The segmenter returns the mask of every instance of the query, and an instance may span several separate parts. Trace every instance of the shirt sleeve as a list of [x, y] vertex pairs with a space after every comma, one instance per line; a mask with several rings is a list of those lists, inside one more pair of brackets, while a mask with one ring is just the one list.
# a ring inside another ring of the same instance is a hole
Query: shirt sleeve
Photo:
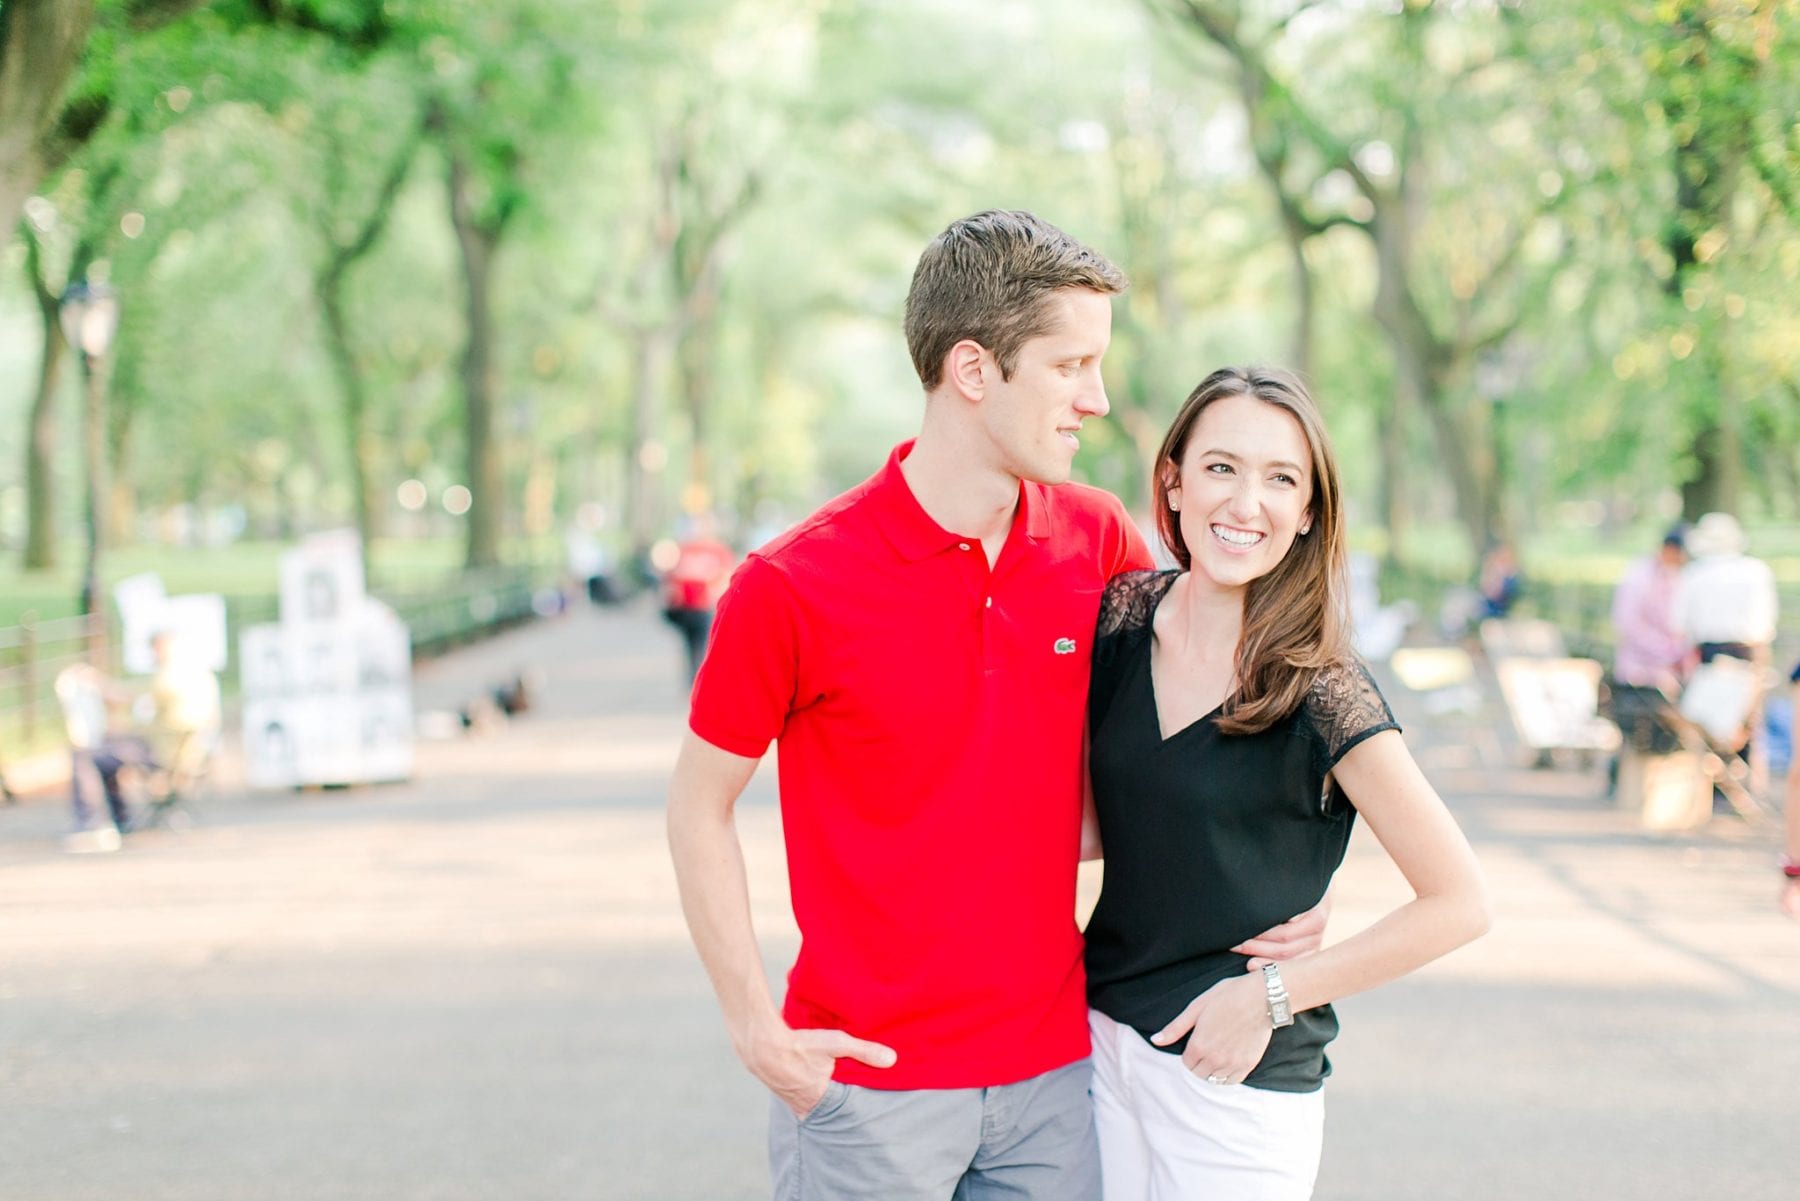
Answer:
[[797, 602], [781, 573], [760, 556], [750, 556], [735, 573], [718, 606], [707, 650], [690, 698], [689, 727], [697, 736], [725, 751], [745, 757], [760, 757], [780, 734], [793, 707], [799, 670], [800, 644]]
[[1155, 567], [1153, 555], [1140, 531], [1121, 506], [1120, 517], [1122, 528], [1122, 537], [1116, 560], [1111, 569], [1110, 575], [1115, 576], [1125, 572], [1146, 570]]
[[1348, 752], [1366, 739], [1386, 730], [1400, 730], [1399, 725], [1367, 668], [1359, 661], [1328, 669], [1320, 674], [1306, 701], [1307, 714], [1317, 739], [1315, 765], [1321, 776], [1327, 775]]

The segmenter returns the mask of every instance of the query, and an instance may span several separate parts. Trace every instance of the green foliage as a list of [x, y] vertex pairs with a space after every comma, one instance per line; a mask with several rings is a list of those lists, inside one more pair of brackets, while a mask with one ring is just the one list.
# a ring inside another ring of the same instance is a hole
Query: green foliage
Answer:
[[[389, 522], [453, 529], [436, 498], [464, 476], [465, 289], [445, 191], [452, 157], [467, 165], [476, 225], [492, 234], [497, 430], [513, 538], [539, 533], [593, 500], [620, 519], [641, 396], [653, 401], [664, 519], [700, 484], [744, 525], [797, 514], [866, 474], [917, 423], [920, 399], [898, 326], [917, 250], [950, 219], [985, 206], [1031, 207], [1108, 253], [1131, 275], [1106, 369], [1114, 419], [1087, 436], [1078, 470], [1141, 505], [1149, 455], [1180, 398], [1212, 366], [1290, 358], [1300, 301], [1283, 219], [1300, 220], [1313, 299], [1312, 377], [1332, 424], [1359, 528], [1379, 522], [1387, 487], [1405, 495], [1423, 555], [1465, 562], [1472, 548], [1433, 542], [1454, 509], [1442, 444], [1417, 412], [1400, 418], [1398, 467], [1382, 460], [1401, 377], [1391, 335], [1375, 320], [1380, 274], [1369, 190], [1417, 188], [1407, 279], [1454, 418], [1494, 463], [1507, 508], [1528, 537], [1597, 507], [1610, 527], [1661, 521], [1673, 489], [1722, 468], [1697, 441], [1727, 431], [1747, 516], [1800, 516], [1800, 226], [1800, 61], [1791, 2], [1346, 5], [925, 0], [899, 5], [826, 0], [223, 0], [191, 6], [103, 0], [63, 106], [99, 123], [39, 192], [56, 214], [45, 240], [56, 286], [73, 271], [107, 270], [124, 303], [113, 398], [116, 463], [148, 532], [170, 504], [243, 507], [252, 531], [274, 536], [346, 521], [354, 511], [347, 421], [320, 311], [320, 271], [390, 201], [391, 213], [343, 278], [353, 363], [370, 396], [363, 436]], [[21, 459], [34, 318], [10, 280], [0, 284], [0, 538]], [[1215, 10], [1267, 58], [1260, 116], [1182, 13]], [[394, 488], [412, 477], [426, 483], [435, 517], [399, 510]], [[387, 200], [383, 182], [428, 119], [432, 134]], [[646, 339], [668, 342], [646, 392], [639, 363]], [[63, 445], [64, 505], [76, 505], [72, 434]], [[1293, 203], [1278, 208], [1259, 158]]]

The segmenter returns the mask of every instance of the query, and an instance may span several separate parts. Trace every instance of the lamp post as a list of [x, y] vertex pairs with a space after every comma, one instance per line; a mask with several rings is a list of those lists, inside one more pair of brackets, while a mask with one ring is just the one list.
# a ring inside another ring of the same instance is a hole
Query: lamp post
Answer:
[[119, 304], [110, 287], [83, 279], [71, 283], [60, 300], [59, 316], [64, 337], [81, 359], [84, 390], [83, 455], [87, 486], [85, 522], [86, 548], [80, 599], [81, 613], [87, 618], [89, 659], [103, 669], [106, 630], [99, 580], [99, 559], [103, 543], [106, 504], [105, 403], [110, 361], [108, 356], [119, 321]]

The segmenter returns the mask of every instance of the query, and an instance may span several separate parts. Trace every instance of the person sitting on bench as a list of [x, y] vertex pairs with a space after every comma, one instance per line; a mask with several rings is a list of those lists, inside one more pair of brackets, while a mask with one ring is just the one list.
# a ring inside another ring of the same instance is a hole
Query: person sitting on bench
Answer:
[[[172, 630], [155, 634], [151, 643], [157, 666], [146, 695], [148, 718], [139, 728], [119, 733], [107, 730], [107, 706], [122, 700], [121, 690], [96, 669], [84, 664], [66, 669], [56, 680], [69, 731], [72, 757], [71, 798], [76, 830], [64, 844], [72, 851], [102, 851], [118, 849], [121, 834], [131, 829], [135, 819], [123, 796], [119, 777], [126, 767], [168, 772], [162, 799], [171, 799], [179, 781], [198, 769], [209, 754], [220, 724], [220, 695], [216, 675], [194, 656], [184, 655]], [[91, 799], [92, 775], [98, 775], [107, 803], [110, 825], [100, 821]]]

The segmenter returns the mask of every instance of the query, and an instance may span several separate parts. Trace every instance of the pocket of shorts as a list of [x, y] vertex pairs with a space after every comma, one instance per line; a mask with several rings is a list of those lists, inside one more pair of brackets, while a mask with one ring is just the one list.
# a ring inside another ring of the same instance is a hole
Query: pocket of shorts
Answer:
[[833, 1079], [828, 1082], [826, 1090], [819, 1101], [798, 1121], [803, 1125], [812, 1124], [829, 1117], [843, 1106], [849, 1095], [849, 1086]]

